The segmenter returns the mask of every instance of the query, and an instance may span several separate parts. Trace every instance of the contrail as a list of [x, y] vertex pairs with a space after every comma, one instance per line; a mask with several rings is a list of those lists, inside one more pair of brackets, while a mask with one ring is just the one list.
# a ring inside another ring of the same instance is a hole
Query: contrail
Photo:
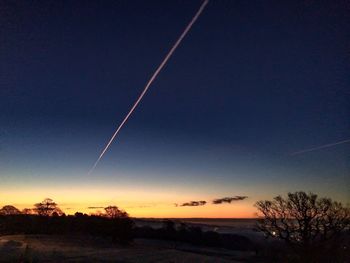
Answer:
[[96, 161], [93, 166], [87, 174], [91, 174], [115, 138], [116, 136], [127, 121], [144, 96], [147, 91], [162, 69], [173, 54], [183, 39], [190, 30], [193, 25], [199, 17], [207, 4], [208, 4], [209, 0], [205, 0], [200, 7], [192, 19], [183, 32], [172, 47], [162, 62], [158, 67], [149, 80], [146, 85], [142, 92], [136, 101], [133, 105], [128, 113], [120, 124], [107, 144], [104, 148]]
[[313, 151], [321, 149], [330, 147], [341, 144], [348, 143], [350, 142], [350, 139], [346, 139], [348, 140], [338, 141], [340, 142], [331, 143], [320, 146], [307, 149], [306, 149], [299, 151], [294, 152], [289, 155], [296, 155], [304, 153]]

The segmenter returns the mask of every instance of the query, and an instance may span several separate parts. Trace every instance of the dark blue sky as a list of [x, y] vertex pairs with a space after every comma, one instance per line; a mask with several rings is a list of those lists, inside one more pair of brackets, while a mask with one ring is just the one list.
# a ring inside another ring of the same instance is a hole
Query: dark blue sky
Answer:
[[[96, 173], [108, 184], [117, 180], [163, 186], [169, 184], [179, 191], [188, 185], [216, 194], [235, 192], [238, 185], [250, 195], [257, 189], [263, 193], [277, 194], [281, 191], [312, 190], [345, 200], [350, 198], [344, 182], [349, 183], [349, 144], [294, 156], [288, 153], [349, 138], [350, 73], [350, 5], [344, 1], [218, 1], [210, 1], [204, 12], [155, 82], [134, 114], [97, 168]], [[117, 126], [127, 112], [147, 81], [199, 7], [201, 1], [0, 1], [0, 174], [5, 185], [15, 187], [17, 181], [35, 185], [39, 181], [44, 184], [57, 183], [73, 185], [80, 181], [97, 179], [92, 177], [86, 178], [86, 173]]]

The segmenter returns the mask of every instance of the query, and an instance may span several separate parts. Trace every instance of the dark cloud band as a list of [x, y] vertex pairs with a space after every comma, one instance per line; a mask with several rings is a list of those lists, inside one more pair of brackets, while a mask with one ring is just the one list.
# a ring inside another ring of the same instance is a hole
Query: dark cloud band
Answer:
[[249, 197], [246, 196], [236, 196], [232, 197], [226, 197], [222, 198], [214, 199], [212, 203], [214, 204], [231, 203], [236, 201], [240, 201], [245, 199]]
[[208, 202], [204, 201], [189, 201], [191, 202], [187, 202], [180, 205], [180, 206], [184, 207], [185, 206], [202, 206], [206, 204]]

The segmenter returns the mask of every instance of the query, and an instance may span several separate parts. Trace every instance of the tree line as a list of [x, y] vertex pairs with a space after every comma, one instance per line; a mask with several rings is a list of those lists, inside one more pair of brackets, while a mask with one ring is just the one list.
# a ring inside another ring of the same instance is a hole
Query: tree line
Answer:
[[0, 235], [23, 234], [65, 234], [69, 235], [80, 234], [85, 234], [110, 238], [113, 242], [117, 242], [123, 244], [127, 244], [131, 242], [133, 238], [133, 231], [134, 223], [126, 212], [120, 209], [116, 206], [109, 206], [104, 208], [104, 212], [97, 215], [89, 215], [78, 212], [73, 215], [66, 215], [52, 199], [46, 197], [41, 203], [36, 203], [32, 209], [25, 208], [21, 211], [15, 207], [10, 205], [6, 205], [0, 209]]
[[[25, 208], [21, 211], [15, 207], [11, 205], [7, 205], [3, 206], [0, 210], [0, 216], [15, 215], [27, 215], [50, 216], [65, 216], [65, 214], [53, 200], [49, 198], [45, 198], [42, 202], [34, 204], [34, 208]], [[125, 211], [120, 209], [116, 206], [108, 206], [104, 208], [105, 213], [99, 213], [99, 217], [100, 216], [111, 218], [126, 218], [130, 216]], [[76, 212], [76, 215], [85, 215], [80, 212]]]

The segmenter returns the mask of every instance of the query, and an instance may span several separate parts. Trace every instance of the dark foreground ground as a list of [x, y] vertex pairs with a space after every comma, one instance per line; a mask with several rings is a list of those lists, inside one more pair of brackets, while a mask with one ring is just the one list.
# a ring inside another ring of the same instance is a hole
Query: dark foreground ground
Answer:
[[254, 251], [236, 251], [217, 248], [200, 247], [186, 244], [167, 241], [137, 239], [129, 246], [125, 247], [112, 244], [109, 240], [100, 238], [93, 238], [85, 236], [68, 236], [50, 235], [10, 235], [10, 236], [0, 236], [0, 262], [123, 262], [127, 263], [146, 262], [182, 263], [207, 262], [223, 263], [230, 262], [246, 262], [251, 260], [254, 254]]

